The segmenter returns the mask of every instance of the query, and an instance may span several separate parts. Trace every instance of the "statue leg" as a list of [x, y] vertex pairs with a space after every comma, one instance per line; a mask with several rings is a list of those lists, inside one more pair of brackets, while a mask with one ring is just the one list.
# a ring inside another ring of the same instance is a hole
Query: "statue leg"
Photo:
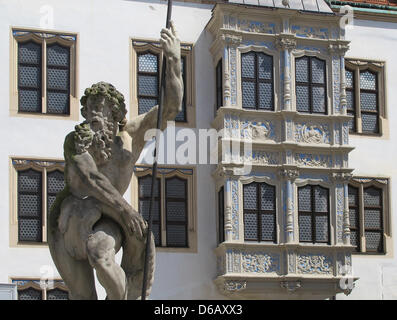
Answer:
[[65, 247], [64, 239], [58, 230], [55, 241], [49, 242], [52, 256], [58, 270], [62, 278], [69, 290], [69, 299], [74, 300], [96, 300], [97, 296], [95, 288], [95, 280], [93, 270], [87, 260], [77, 260], [71, 256], [69, 254]]
[[114, 222], [109, 219], [101, 219], [94, 228], [94, 232], [90, 234], [87, 240], [87, 252], [88, 260], [92, 267], [95, 268], [98, 279], [106, 290], [108, 299], [113, 300], [122, 300], [126, 299], [126, 277], [124, 271], [115, 261], [115, 254], [120, 248], [122, 240], [122, 234], [120, 228]]

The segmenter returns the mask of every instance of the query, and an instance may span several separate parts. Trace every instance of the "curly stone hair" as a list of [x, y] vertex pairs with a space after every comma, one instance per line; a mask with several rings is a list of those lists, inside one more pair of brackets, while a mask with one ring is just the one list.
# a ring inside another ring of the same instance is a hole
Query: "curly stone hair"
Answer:
[[112, 84], [104, 82], [98, 82], [85, 90], [84, 94], [80, 100], [81, 105], [83, 106], [81, 109], [81, 113], [84, 118], [86, 118], [86, 109], [87, 101], [90, 96], [102, 95], [103, 96], [113, 103], [113, 109], [112, 111], [113, 119], [121, 124], [125, 118], [127, 112], [125, 104], [125, 100], [123, 94], [120, 93]]

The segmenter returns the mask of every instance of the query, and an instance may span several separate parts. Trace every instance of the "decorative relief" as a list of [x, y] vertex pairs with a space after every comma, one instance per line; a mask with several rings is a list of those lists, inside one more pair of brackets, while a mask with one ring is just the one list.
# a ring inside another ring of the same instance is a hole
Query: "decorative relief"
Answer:
[[240, 161], [243, 163], [249, 163], [253, 165], [278, 165], [280, 162], [280, 157], [278, 152], [255, 151], [254, 151], [248, 151], [250, 152], [246, 152], [240, 157]]
[[236, 63], [237, 65], [236, 58], [236, 47], [232, 45], [229, 49], [230, 55], [230, 74], [231, 94], [231, 103], [234, 107], [237, 103], [237, 80]]
[[233, 292], [240, 291], [246, 289], [246, 281], [232, 280], [228, 280], [224, 282], [224, 290], [227, 291]]
[[239, 238], [239, 218], [238, 214], [239, 210], [238, 187], [238, 181], [234, 180], [232, 182], [231, 180], [231, 185], [232, 205], [232, 236], [233, 240], [238, 240]]
[[12, 163], [14, 166], [14, 167], [23, 166], [29, 166], [31, 165], [42, 168], [49, 168], [55, 166], [59, 166], [63, 167], [65, 166], [65, 162], [63, 161], [46, 161], [36, 160], [18, 159], [14, 159], [13, 158]]
[[295, 169], [281, 169], [279, 172], [280, 176], [289, 179], [293, 180], [299, 177], [299, 171]]
[[274, 43], [269, 41], [265, 42], [263, 41], [245, 40], [242, 43], [243, 46], [249, 46], [264, 47], [270, 50], [276, 50], [276, 47]]
[[345, 122], [344, 124], [343, 122], [342, 129], [342, 140], [344, 145], [347, 145], [349, 142], [349, 127], [347, 122]]
[[344, 192], [343, 185], [339, 183], [339, 184], [336, 185], [336, 199], [337, 203], [336, 208], [336, 234], [337, 242], [339, 243], [343, 242], [343, 223], [344, 203]]
[[239, 118], [236, 116], [231, 115], [229, 114], [230, 115], [225, 115], [224, 119], [225, 133], [225, 138], [235, 138], [239, 139], [240, 138], [240, 134], [239, 127], [240, 127], [239, 122]]
[[320, 254], [298, 254], [297, 267], [298, 273], [305, 274], [333, 274], [333, 262], [331, 257], [326, 255]]
[[246, 20], [241, 20], [239, 19], [237, 23], [238, 23], [238, 29], [241, 31], [251, 32], [254, 33], [258, 33], [275, 34], [275, 23], [265, 23], [256, 21]]
[[291, 50], [295, 48], [297, 43], [296, 39], [289, 37], [288, 37], [283, 36], [276, 39], [276, 46], [278, 49], [285, 50]]
[[377, 182], [381, 184], [387, 185], [388, 183], [388, 179], [376, 178], [366, 178], [352, 177], [352, 180], [356, 182], [361, 183]]
[[302, 166], [313, 167], [318, 167], [327, 168], [332, 167], [332, 158], [330, 155], [318, 154], [297, 153], [294, 154], [295, 164]]
[[295, 252], [288, 252], [288, 274], [289, 272], [291, 274], [296, 273], [296, 256]]
[[339, 102], [340, 96], [340, 61], [338, 57], [336, 56], [332, 56], [332, 66], [333, 86], [333, 102], [334, 112], [339, 114], [343, 111], [340, 108], [340, 100]]
[[295, 141], [298, 142], [317, 144], [330, 144], [330, 132], [328, 124], [316, 124], [301, 122], [303, 123], [295, 123]]
[[57, 37], [65, 40], [74, 41], [76, 40], [76, 36], [75, 35], [61, 34], [52, 33], [40, 32], [29, 31], [17, 30], [13, 30], [13, 35], [14, 37], [18, 37], [26, 35], [31, 35], [29, 34], [35, 35], [41, 38], [46, 38], [48, 39], [53, 38], [57, 38]]
[[271, 140], [276, 141], [275, 127], [272, 121], [267, 120], [260, 122], [246, 120], [242, 120], [241, 125], [241, 138], [251, 140]]
[[271, 254], [260, 252], [251, 252], [247, 253], [242, 251], [241, 256], [242, 264], [242, 272], [253, 273], [265, 273], [278, 272], [280, 268], [280, 256], [277, 254]]
[[291, 33], [295, 34], [298, 37], [309, 38], [324, 39], [328, 39], [329, 37], [329, 32], [327, 28], [316, 27], [312, 26], [308, 26], [292, 25], [291, 28]]
[[297, 289], [301, 288], [301, 282], [299, 281], [282, 281], [281, 283], [280, 281], [280, 286], [288, 291], [288, 293], [292, 293], [296, 291]]
[[348, 44], [344, 43], [330, 43], [328, 47], [330, 54], [332, 54], [345, 55], [346, 51], [350, 50]]

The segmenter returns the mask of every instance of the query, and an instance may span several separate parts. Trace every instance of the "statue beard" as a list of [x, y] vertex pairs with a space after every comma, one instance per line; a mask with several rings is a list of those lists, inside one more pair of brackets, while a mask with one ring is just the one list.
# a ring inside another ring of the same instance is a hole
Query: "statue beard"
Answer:
[[105, 119], [104, 118], [103, 127], [96, 131], [93, 131], [93, 137], [92, 142], [90, 147], [92, 155], [95, 161], [98, 165], [102, 165], [109, 161], [111, 157], [112, 153], [111, 147], [113, 140], [114, 123]]

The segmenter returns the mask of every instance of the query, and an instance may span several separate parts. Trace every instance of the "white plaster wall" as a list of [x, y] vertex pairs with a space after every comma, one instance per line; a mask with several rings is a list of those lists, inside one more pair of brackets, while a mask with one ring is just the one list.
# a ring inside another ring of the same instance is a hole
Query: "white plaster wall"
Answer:
[[[166, 6], [164, 1], [90, 0], [19, 0], [12, 1], [0, 0], [0, 135], [3, 139], [1, 144], [0, 165], [0, 222], [0, 283], [7, 283], [10, 277], [40, 277], [40, 269], [42, 265], [53, 265], [52, 260], [47, 247], [30, 249], [9, 247], [9, 156], [18, 156], [63, 158], [63, 141], [66, 134], [72, 130], [77, 123], [69, 120], [55, 120], [14, 117], [9, 117], [9, 57], [10, 27], [40, 28], [41, 15], [39, 10], [44, 6], [52, 6], [54, 15], [54, 27], [48, 29], [78, 33], [80, 50], [79, 59], [79, 97], [83, 94], [85, 88], [98, 81], [108, 81], [124, 94], [128, 103], [130, 94], [129, 73], [130, 64], [129, 47], [129, 37], [158, 39], [161, 28], [165, 27]], [[156, 277], [151, 299], [172, 299], [223, 298], [216, 293], [212, 281], [216, 271], [215, 260], [212, 250], [216, 245], [215, 224], [215, 191], [211, 186], [198, 190], [198, 254], [174, 253], [158, 253]], [[203, 31], [211, 16], [212, 6], [180, 2], [174, 2], [172, 15], [177, 27], [181, 41], [197, 43], [196, 56], [197, 123], [208, 128], [210, 117], [204, 109], [213, 104], [213, 91], [212, 80], [208, 81], [208, 75], [213, 73], [212, 62], [208, 49], [211, 41]], [[203, 166], [197, 170], [198, 185], [207, 185], [211, 179], [209, 167]], [[101, 299], [105, 296], [103, 288], [99, 288]], [[130, 192], [126, 191], [125, 198], [130, 201]]]
[[390, 178], [390, 195], [391, 229], [392, 235], [387, 256], [373, 256], [353, 255], [353, 267], [354, 275], [360, 277], [351, 295], [347, 297], [341, 294], [336, 297], [340, 299], [397, 299], [397, 261], [395, 251], [397, 244], [395, 234], [397, 223], [395, 216], [395, 210], [397, 206], [397, 190], [394, 185], [397, 178], [397, 167], [396, 163], [397, 153], [397, 130], [395, 126], [397, 119], [397, 93], [395, 89], [397, 84], [397, 64], [395, 53], [397, 49], [397, 23], [380, 22], [363, 20], [354, 20], [354, 25], [347, 28], [346, 38], [351, 41], [350, 50], [346, 53], [346, 57], [354, 57], [386, 61], [386, 69], [387, 117], [389, 121], [389, 135], [381, 138], [351, 135], [350, 142], [356, 149], [350, 153], [349, 167], [355, 168], [353, 175], [363, 176], [386, 177]]

